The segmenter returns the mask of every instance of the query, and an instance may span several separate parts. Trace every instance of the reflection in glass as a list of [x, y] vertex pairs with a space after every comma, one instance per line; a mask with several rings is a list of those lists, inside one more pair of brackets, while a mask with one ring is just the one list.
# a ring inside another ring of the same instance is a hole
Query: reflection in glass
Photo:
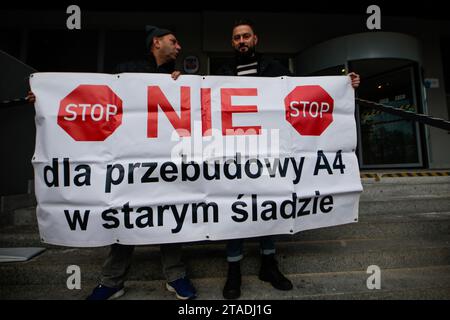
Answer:
[[[418, 147], [416, 127], [414, 122], [403, 120], [401, 117], [385, 113], [372, 108], [360, 107], [359, 112], [361, 131], [361, 144], [363, 152], [363, 157], [362, 161], [365, 166], [378, 165], [418, 164], [420, 160]], [[358, 96], [365, 99], [381, 103], [405, 110], [417, 112], [417, 107], [414, 92], [413, 75], [413, 71], [412, 67], [389, 72], [382, 75], [364, 79], [364, 83], [359, 90]]]

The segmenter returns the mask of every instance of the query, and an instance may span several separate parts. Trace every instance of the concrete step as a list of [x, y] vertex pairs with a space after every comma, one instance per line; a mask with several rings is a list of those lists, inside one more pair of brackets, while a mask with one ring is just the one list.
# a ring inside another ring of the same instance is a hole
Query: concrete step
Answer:
[[386, 183], [382, 182], [376, 183], [363, 183], [363, 192], [361, 195], [361, 200], [372, 200], [383, 199], [387, 197], [395, 196], [396, 197], [420, 195], [433, 195], [450, 196], [450, 182], [439, 182], [431, 183], [424, 181], [423, 182], [411, 183], [406, 183], [402, 182], [396, 183]]
[[441, 196], [443, 195], [413, 195], [411, 196], [398, 196], [400, 197], [393, 196], [375, 200], [360, 200], [359, 207], [359, 215], [388, 214], [434, 212], [446, 212], [450, 211], [450, 195]]
[[[381, 269], [381, 288], [370, 290], [366, 286], [367, 279], [370, 275], [363, 271], [330, 272], [326, 273], [304, 273], [290, 274], [289, 277], [294, 285], [294, 289], [290, 291], [279, 291], [273, 288], [267, 283], [261, 281], [254, 275], [243, 275], [241, 300], [273, 300], [360, 299], [450, 299], [450, 265], [428, 267]], [[18, 285], [3, 285], [0, 294], [0, 299], [84, 299], [97, 283], [81, 278], [81, 290], [68, 290], [65, 282], [50, 284], [32, 285], [28, 284]], [[175, 296], [164, 288], [165, 284], [163, 280], [147, 281], [126, 281], [126, 294], [119, 300], [175, 300]], [[222, 290], [226, 277], [193, 278], [193, 282], [197, 289], [199, 300], [222, 300]]]
[[329, 240], [352, 239], [389, 239], [412, 238], [420, 238], [428, 236], [446, 235], [450, 235], [450, 212], [429, 212], [427, 213], [388, 214], [368, 215], [360, 215], [358, 222], [349, 224], [324, 228], [303, 231], [291, 236], [279, 236], [280, 239], [293, 240]]
[[28, 208], [23, 208], [14, 210], [14, 213], [12, 223], [14, 225], [20, 226], [29, 225], [37, 225], [36, 207], [26, 207]]
[[[391, 240], [381, 239], [361, 240], [357, 239], [347, 240], [279, 242], [277, 246], [280, 269], [288, 274], [354, 271], [365, 271], [369, 265], [376, 265], [383, 269], [411, 267], [421, 267], [437, 265], [450, 265], [450, 235], [435, 238], [417, 239], [399, 239]], [[28, 262], [0, 264], [0, 285], [51, 284], [64, 283], [67, 277], [66, 270], [69, 265], [79, 265], [84, 278], [88, 281], [96, 281], [103, 263], [108, 253], [108, 247], [100, 248], [52, 248]], [[183, 250], [189, 273], [193, 278], [201, 278], [214, 276], [225, 277], [226, 273], [225, 251], [223, 242], [188, 244]], [[134, 261], [129, 276], [129, 280], [163, 280], [160, 261], [159, 246], [138, 246], [134, 254]], [[248, 241], [245, 245], [245, 259], [242, 265], [243, 274], [256, 275], [259, 267], [259, 246], [254, 242]]]
[[19, 194], [15, 195], [11, 195], [1, 196], [0, 199], [0, 212], [4, 212], [13, 211], [17, 209], [28, 207], [36, 206], [36, 200], [35, 196], [33, 191], [33, 193]]
[[[385, 176], [385, 173], [377, 173], [379, 179], [363, 177], [361, 181], [363, 185], [367, 185], [371, 184], [378, 185], [414, 185], [435, 184], [450, 183], [450, 176], [421, 176], [399, 177], [389, 177]], [[375, 174], [363, 171], [361, 173], [362, 175], [369, 174]]]
[[[325, 240], [356, 239], [383, 239], [414, 238], [428, 236], [446, 235], [450, 234], [450, 212], [428, 212], [426, 213], [388, 214], [366, 215], [361, 215], [358, 222], [350, 224], [317, 229], [303, 231], [293, 235], [282, 235], [276, 237], [286, 241]], [[57, 247], [41, 243], [37, 226], [33, 225], [7, 226], [0, 229], [0, 247], [31, 247], [40, 246]]]
[[[0, 196], [0, 227], [17, 223], [17, 216], [19, 216], [22, 220], [23, 213], [19, 211], [16, 215], [15, 211], [19, 209], [34, 207], [37, 205], [36, 198], [34, 193], [34, 189], [31, 189], [32, 193], [14, 195]], [[27, 213], [26, 216], [28, 217], [31, 215]], [[25, 223], [31, 223], [29, 221]]]

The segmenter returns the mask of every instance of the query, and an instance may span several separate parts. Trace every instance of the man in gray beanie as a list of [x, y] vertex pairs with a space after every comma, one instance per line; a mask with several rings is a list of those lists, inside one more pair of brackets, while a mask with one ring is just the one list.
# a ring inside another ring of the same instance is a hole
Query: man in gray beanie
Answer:
[[[116, 73], [128, 72], [151, 73], [160, 73], [171, 74], [175, 81], [181, 73], [175, 70], [175, 61], [181, 49], [181, 47], [173, 32], [153, 26], [146, 26], [145, 30], [147, 34], [145, 39], [148, 52], [150, 53], [148, 59], [140, 61], [133, 61], [120, 64], [115, 69]], [[124, 294], [124, 284], [126, 276], [131, 265], [131, 260], [134, 249], [134, 245], [128, 245], [112, 244], [110, 252], [102, 268], [100, 283], [93, 291], [87, 300], [104, 300], [117, 298]], [[170, 291], [175, 293], [177, 298], [183, 300], [196, 298], [196, 291], [191, 282], [186, 275], [186, 268], [181, 258], [182, 252], [182, 244], [178, 243], [173, 243], [169, 244], [161, 244], [160, 249], [164, 275], [167, 279], [166, 288]]]
[[146, 36], [145, 41], [147, 52], [149, 53], [147, 59], [122, 63], [117, 66], [114, 71], [115, 73], [128, 72], [153, 73], [170, 73], [175, 80], [177, 79], [181, 72], [175, 70], [175, 63], [181, 49], [177, 39], [172, 31], [166, 29], [162, 29], [155, 26], [147, 25], [145, 28]]
[[[177, 39], [172, 31], [166, 29], [162, 29], [155, 26], [147, 25], [145, 28], [146, 35], [145, 42], [148, 55], [147, 59], [125, 62], [116, 66], [112, 73], [134, 72], [143, 73], [170, 73], [175, 81], [182, 72], [175, 70], [175, 65], [176, 59], [181, 49]], [[27, 97], [28, 102], [34, 103], [35, 99], [34, 94], [30, 91]]]
[[159, 28], [155, 26], [147, 25], [145, 26], [146, 38], [145, 40], [146, 44], [146, 48], [149, 49], [150, 49], [152, 42], [153, 38], [156, 37], [161, 37], [168, 34], [173, 34], [173, 32], [167, 29]]

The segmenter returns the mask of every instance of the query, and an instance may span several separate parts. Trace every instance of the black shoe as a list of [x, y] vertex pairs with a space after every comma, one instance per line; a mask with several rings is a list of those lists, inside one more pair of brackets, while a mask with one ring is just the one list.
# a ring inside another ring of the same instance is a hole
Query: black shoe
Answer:
[[269, 255], [262, 255], [262, 259], [261, 268], [259, 274], [259, 279], [266, 282], [270, 282], [273, 287], [279, 290], [289, 291], [293, 288], [292, 282], [283, 275], [279, 270], [277, 264], [278, 264], [275, 258], [273, 253]]
[[184, 277], [177, 279], [177, 280], [166, 283], [166, 287], [170, 292], [174, 292], [175, 293], [177, 298], [181, 300], [186, 300], [195, 299], [196, 297], [196, 290], [191, 281], [185, 276]]
[[240, 297], [241, 293], [240, 289], [241, 283], [240, 261], [236, 262], [229, 262], [228, 265], [228, 273], [226, 283], [223, 290], [223, 297], [226, 299], [236, 299]]
[[100, 284], [98, 286], [94, 288], [93, 292], [85, 299], [90, 300], [110, 300], [118, 298], [124, 294], [125, 293], [123, 284], [121, 287], [117, 288], [108, 287]]

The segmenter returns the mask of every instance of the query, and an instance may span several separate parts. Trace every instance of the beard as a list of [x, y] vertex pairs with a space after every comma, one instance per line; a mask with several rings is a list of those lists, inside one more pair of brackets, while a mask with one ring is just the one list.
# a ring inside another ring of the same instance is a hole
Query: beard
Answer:
[[[254, 57], [255, 53], [255, 47], [250, 47], [243, 45], [241, 46], [240, 46], [236, 49], [235, 50], [235, 57], [240, 61], [244, 61]], [[249, 49], [246, 51], [240, 51], [240, 47], [241, 49], [242, 47], [246, 47]]]

